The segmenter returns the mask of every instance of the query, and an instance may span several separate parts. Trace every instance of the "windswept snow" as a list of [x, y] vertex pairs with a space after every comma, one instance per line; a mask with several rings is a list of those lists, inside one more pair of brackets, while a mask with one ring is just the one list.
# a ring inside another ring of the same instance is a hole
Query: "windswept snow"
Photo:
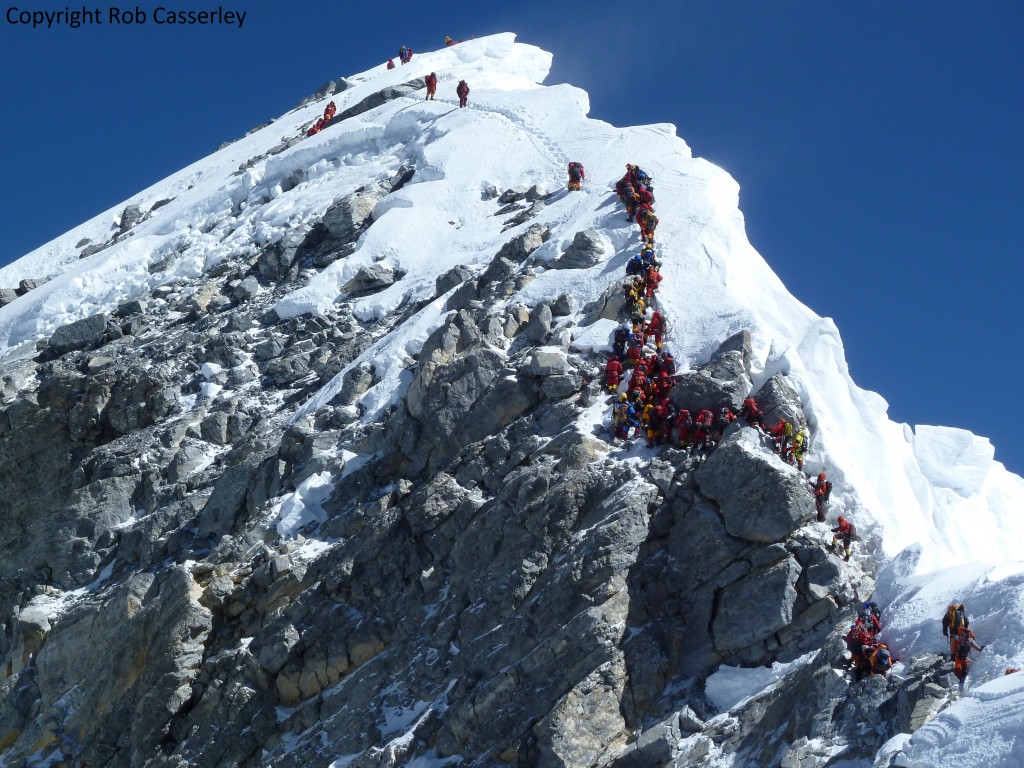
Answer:
[[[668, 123], [620, 128], [587, 117], [589, 97], [570, 85], [543, 86], [551, 55], [503, 33], [413, 57], [411, 64], [388, 71], [381, 65], [349, 78], [352, 87], [333, 97], [340, 113], [378, 91], [437, 71], [439, 100], [427, 102], [419, 94], [398, 98], [287, 147], [322, 112], [328, 97], [291, 112], [0, 269], [0, 286], [17, 285], [22, 278], [52, 277], [51, 281], [0, 309], [0, 355], [23, 355], [62, 324], [105, 311], [162, 285], [191, 281], [229, 257], [254, 253], [290, 233], [304, 233], [337, 200], [412, 163], [417, 171], [410, 183], [381, 200], [353, 255], [335, 262], [279, 301], [275, 310], [284, 318], [333, 308], [360, 267], [382, 264], [402, 276], [384, 291], [354, 300], [354, 316], [368, 324], [413, 304], [420, 308], [351, 364], [374, 363], [377, 382], [359, 400], [364, 419], [376, 418], [404, 394], [424, 340], [445, 318], [444, 297], [434, 297], [436, 278], [458, 264], [482, 270], [502, 245], [528, 225], [502, 232], [505, 219], [484, 190], [537, 185], [554, 193], [534, 220], [552, 227], [552, 237], [535, 255], [535, 278], [509, 301], [531, 306], [567, 293], [581, 306], [621, 280], [623, 265], [639, 246], [635, 225], [627, 223], [610, 189], [628, 161], [640, 164], [655, 180], [659, 254], [664, 264], [660, 301], [671, 322], [668, 341], [681, 369], [700, 363], [728, 336], [746, 328], [753, 336], [755, 386], [783, 371], [797, 389], [813, 422], [808, 470], [828, 470], [837, 500], [864, 533], [879, 532], [887, 557], [906, 551], [880, 576], [876, 599], [885, 611], [887, 640], [898, 653], [942, 648], [937, 619], [949, 599], [967, 601], [981, 643], [991, 643], [976, 665], [978, 675], [996, 676], [1003, 665], [1022, 663], [1024, 575], [1016, 565], [1024, 539], [1024, 480], [1004, 470], [987, 440], [955, 428], [893, 424], [882, 396], [858, 388], [851, 377], [838, 328], [794, 299], [746, 238], [737, 183], [724, 171], [693, 155]], [[942, 729], [957, 723], [977, 745], [1015, 742], [998, 754], [1019, 754], [1021, 739], [1011, 711], [1024, 697], [1018, 677], [981, 686], [908, 743], [917, 765], [937, 765], [950, 755], [973, 754], [973, 765], [1007, 765], [961, 749]], [[286, 536], [319, 519], [332, 481], [317, 474], [281, 505], [278, 530]], [[590, 269], [558, 270], [544, 267], [583, 229], [597, 229], [606, 241], [605, 260]], [[106, 248], [82, 260], [80, 242], [107, 243], [119, 230], [121, 211], [129, 202], [152, 214]], [[605, 321], [575, 331], [576, 350], [602, 349], [613, 326]], [[579, 194], [563, 191], [568, 160], [584, 161], [588, 180]], [[345, 370], [301, 407], [299, 415], [310, 413], [337, 394]], [[749, 693], [761, 679], [727, 683], [723, 676], [721, 702]], [[453, 86], [464, 77], [472, 87], [468, 109], [457, 108]], [[987, 711], [996, 730], [981, 729]]]

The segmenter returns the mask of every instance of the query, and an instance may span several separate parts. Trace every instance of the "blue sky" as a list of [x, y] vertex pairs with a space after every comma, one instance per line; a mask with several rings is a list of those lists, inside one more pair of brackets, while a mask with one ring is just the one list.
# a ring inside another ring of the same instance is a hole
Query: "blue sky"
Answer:
[[[33, 29], [0, 21], [5, 179], [0, 196], [4, 219], [0, 263], [6, 263], [287, 109], [328, 79], [363, 70], [389, 57], [403, 42], [418, 51], [441, 47], [445, 33], [460, 38], [508, 30], [556, 55], [550, 82], [570, 82], [590, 92], [593, 116], [620, 125], [671, 121], [697, 154], [725, 167], [739, 182], [749, 238], [796, 296], [820, 314], [836, 319], [855, 381], [885, 396], [894, 420], [962, 427], [993, 439], [998, 459], [1024, 473], [1024, 449], [1013, 410], [1021, 377], [1021, 223], [1024, 218], [1024, 5], [1019, 0], [843, 3], [771, 0], [623, 3], [594, 2], [444, 3], [283, 3], [278, 0], [223, 0], [223, 8], [248, 13], [243, 28], [94, 25], [80, 28]], [[166, 1], [175, 10], [215, 9], [218, 2]], [[66, 4], [24, 0], [19, 8], [57, 10]], [[152, 9], [164, 3], [141, 0], [122, 6]]]

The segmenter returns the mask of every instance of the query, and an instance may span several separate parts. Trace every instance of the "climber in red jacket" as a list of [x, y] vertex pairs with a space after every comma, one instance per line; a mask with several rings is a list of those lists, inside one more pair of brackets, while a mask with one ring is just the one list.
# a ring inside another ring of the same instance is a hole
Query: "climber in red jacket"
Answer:
[[837, 543], [841, 541], [845, 561], [849, 561], [851, 552], [851, 545], [855, 530], [854, 526], [842, 516], [838, 516], [838, 526], [832, 530], [834, 534], [832, 545], [834, 548]]
[[465, 80], [460, 80], [457, 86], [456, 91], [460, 101], [459, 106], [462, 107], [466, 107], [468, 102], [468, 95], [470, 91], [469, 87]]
[[582, 182], [585, 180], [585, 170], [583, 164], [577, 161], [571, 161], [568, 166], [568, 175], [569, 179], [568, 186], [568, 191], [580, 191]]
[[609, 391], [614, 391], [618, 388], [623, 370], [622, 365], [617, 355], [613, 354], [608, 361], [605, 368], [606, 380], [606, 384]]
[[426, 99], [431, 100], [435, 99], [437, 84], [437, 78], [436, 73], [432, 72], [425, 77], [426, 91]]

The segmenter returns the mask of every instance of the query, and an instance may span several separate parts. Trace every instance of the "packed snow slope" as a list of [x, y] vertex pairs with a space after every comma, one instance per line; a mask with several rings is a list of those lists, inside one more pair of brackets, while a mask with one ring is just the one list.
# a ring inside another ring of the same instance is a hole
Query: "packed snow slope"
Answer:
[[[398, 98], [242, 169], [312, 123], [328, 99], [300, 108], [129, 199], [144, 211], [168, 199], [127, 238], [81, 261], [77, 243], [102, 241], [116, 229], [124, 204], [107, 211], [0, 270], [0, 285], [16, 285], [23, 277], [54, 279], [0, 311], [0, 350], [8, 354], [47, 335], [60, 325], [113, 307], [152, 288], [211, 269], [228, 255], [272, 243], [372, 177], [394, 172], [403, 162], [417, 165], [414, 182], [380, 203], [355, 255], [336, 263], [279, 304], [279, 315], [317, 314], [332, 303], [361, 265], [381, 263], [406, 272], [394, 286], [360, 304], [356, 315], [369, 320], [432, 290], [436, 276], [458, 264], [475, 264], [502, 242], [500, 226], [482, 192], [491, 184], [499, 189], [535, 183], [559, 189], [569, 159], [584, 161], [589, 176], [583, 194], [561, 195], [544, 214], [558, 235], [543, 246], [546, 257], [556, 256], [578, 229], [597, 228], [606, 234], [616, 255], [592, 269], [544, 272], [517, 299], [531, 303], [566, 290], [585, 301], [598, 295], [621, 274], [622, 265], [637, 247], [635, 227], [625, 221], [610, 189], [628, 161], [640, 164], [655, 179], [664, 285], [660, 298], [672, 321], [671, 346], [680, 362], [701, 362], [722, 340], [739, 329], [751, 330], [761, 381], [780, 371], [789, 375], [813, 416], [811, 470], [829, 469], [842, 508], [853, 514], [863, 533], [880, 524], [884, 551], [891, 556], [914, 542], [924, 543], [921, 571], [966, 562], [1017, 559], [1024, 518], [1015, 512], [1024, 498], [1024, 483], [995, 460], [990, 442], [959, 429], [900, 425], [887, 420], [885, 400], [853, 383], [836, 326], [797, 302], [746, 239], [736, 182], [719, 168], [695, 157], [669, 124], [619, 128], [588, 118], [588, 95], [568, 85], [542, 87], [551, 55], [502, 33], [413, 58], [410, 64], [389, 71], [382, 65], [348, 79], [352, 87], [334, 97], [340, 113], [375, 92], [438, 71], [440, 99]], [[440, 320], [439, 304], [371, 355], [393, 368], [365, 399], [370, 417], [397, 395], [402, 361]], [[454, 85], [465, 78], [472, 88], [468, 110], [455, 107]], [[241, 212], [242, 225], [223, 223], [228, 211]]]

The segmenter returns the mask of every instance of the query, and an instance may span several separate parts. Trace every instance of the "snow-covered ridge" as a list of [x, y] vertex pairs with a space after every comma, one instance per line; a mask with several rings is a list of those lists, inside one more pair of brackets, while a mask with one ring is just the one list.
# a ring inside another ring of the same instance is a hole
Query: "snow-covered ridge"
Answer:
[[[862, 533], [879, 529], [887, 556], [921, 542], [917, 574], [965, 563], [1015, 561], [1024, 537], [1024, 482], [995, 461], [988, 442], [960, 430], [938, 427], [911, 428], [887, 420], [885, 400], [856, 386], [849, 372], [838, 328], [797, 301], [746, 239], [737, 182], [712, 164], [694, 157], [670, 124], [618, 128], [589, 118], [587, 94], [570, 86], [543, 87], [552, 56], [504, 33], [413, 57], [411, 64], [387, 71], [382, 64], [350, 78], [353, 87], [334, 97], [340, 113], [374, 92], [438, 71], [439, 101], [404, 96], [338, 125], [239, 171], [301, 131], [323, 110], [327, 98], [298, 109], [110, 209], [0, 271], [0, 286], [15, 285], [23, 277], [53, 277], [50, 282], [0, 310], [0, 350], [7, 354], [76, 319], [107, 311], [160, 285], [193, 279], [234, 253], [253, 251], [310, 226], [331, 204], [374, 178], [384, 178], [410, 162], [418, 169], [411, 183], [381, 201], [354, 254], [328, 267], [277, 305], [282, 317], [326, 311], [361, 265], [383, 264], [405, 273], [392, 287], [355, 303], [356, 317], [370, 322], [413, 300], [432, 296], [435, 278], [457, 264], [482, 267], [517, 230], [504, 233], [484, 189], [536, 184], [559, 190], [568, 160], [583, 160], [589, 176], [583, 194], [557, 194], [537, 219], [551, 226], [555, 236], [536, 254], [539, 261], [559, 254], [580, 229], [598, 229], [611, 248], [606, 261], [587, 270], [544, 270], [512, 300], [533, 304], [567, 292], [583, 304], [621, 278], [622, 266], [639, 244], [609, 190], [627, 162], [638, 162], [656, 181], [659, 244], [665, 280], [660, 299], [673, 321], [669, 344], [682, 365], [703, 362], [724, 338], [744, 328], [753, 334], [756, 386], [778, 371], [787, 373], [812, 417], [813, 446], [807, 468], [826, 467], [836, 482], [836, 506], [851, 514]], [[362, 355], [378, 364], [380, 382], [361, 398], [369, 418], [401, 396], [409, 377], [402, 375], [430, 331], [444, 319], [440, 299]], [[77, 244], [85, 237], [98, 244], [112, 235], [125, 204], [137, 204], [145, 212], [162, 200], [170, 200], [120, 242], [81, 261]], [[463, 77], [471, 84], [470, 108], [461, 111], [454, 103], [454, 84]], [[312, 406], [333, 394], [330, 386], [310, 400]]]

